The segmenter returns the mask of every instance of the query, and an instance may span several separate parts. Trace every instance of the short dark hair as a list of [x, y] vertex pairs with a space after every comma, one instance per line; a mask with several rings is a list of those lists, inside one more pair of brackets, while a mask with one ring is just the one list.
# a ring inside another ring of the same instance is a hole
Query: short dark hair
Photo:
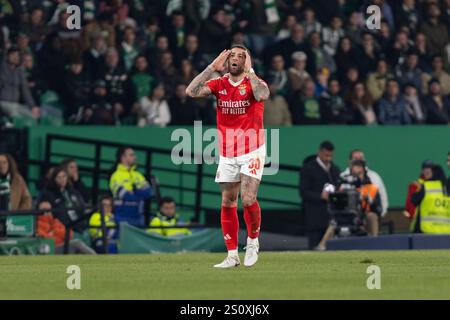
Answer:
[[174, 198], [169, 196], [164, 196], [166, 197], [162, 197], [159, 202], [159, 208], [160, 208], [166, 203], [175, 203], [175, 202]]
[[328, 141], [323, 141], [320, 145], [319, 149], [321, 150], [334, 151], [334, 147], [333, 143], [327, 140]]
[[363, 160], [358, 160], [360, 159], [351, 161], [350, 167], [351, 165], [351, 167], [358, 166], [365, 168], [366, 168], [366, 162]]
[[117, 151], [116, 152], [116, 160], [117, 164], [121, 163], [121, 159], [124, 154], [125, 154], [126, 150], [131, 149], [133, 147], [126, 145], [124, 146], [119, 147]]
[[12, 47], [11, 47], [7, 50], [7, 54], [6, 55], [8, 56], [13, 53], [20, 52], [19, 48], [15, 46]]
[[231, 47], [231, 49], [235, 48], [239, 48], [244, 50], [248, 52], [248, 53], [250, 52], [248, 48], [243, 45], [237, 44], [233, 44]]

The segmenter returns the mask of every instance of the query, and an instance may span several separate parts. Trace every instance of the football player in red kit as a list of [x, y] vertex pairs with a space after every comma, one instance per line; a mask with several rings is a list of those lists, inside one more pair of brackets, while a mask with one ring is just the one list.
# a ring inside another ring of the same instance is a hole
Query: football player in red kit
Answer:
[[[263, 122], [264, 102], [269, 96], [269, 90], [267, 84], [256, 75], [252, 67], [250, 55], [245, 47], [236, 44], [229, 50], [225, 50], [200, 74], [190, 83], [186, 90], [187, 95], [191, 97], [203, 97], [213, 94], [217, 100], [217, 122], [220, 158], [215, 181], [220, 184], [222, 196], [221, 215], [222, 230], [228, 254], [224, 261], [213, 267], [220, 268], [231, 268], [239, 265], [240, 261], [238, 253], [238, 235], [239, 225], [237, 212], [238, 196], [240, 192], [248, 235], [244, 265], [251, 266], [255, 264], [258, 258], [259, 244], [258, 238], [261, 224], [261, 211], [257, 199], [258, 189], [262, 176], [266, 152], [265, 147]], [[212, 75], [216, 72], [223, 72], [226, 68], [229, 72], [220, 77], [211, 79]]]

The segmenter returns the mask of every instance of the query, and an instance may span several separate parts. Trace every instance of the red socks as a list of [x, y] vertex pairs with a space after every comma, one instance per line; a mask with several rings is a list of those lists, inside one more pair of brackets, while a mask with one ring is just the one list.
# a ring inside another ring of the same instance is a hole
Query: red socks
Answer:
[[[237, 207], [226, 207], [222, 206], [221, 211], [221, 220], [222, 230], [224, 237], [226, 247], [228, 251], [232, 250], [236, 250], [238, 246], [238, 239], [239, 223], [237, 211]], [[258, 237], [260, 232], [261, 218], [261, 210], [257, 201], [251, 205], [244, 208], [244, 219], [247, 227], [248, 237], [253, 239]]]
[[248, 237], [253, 239], [258, 237], [260, 232], [261, 218], [261, 210], [257, 201], [252, 204], [252, 205], [245, 207], [244, 208], [244, 219], [247, 227]]
[[232, 250], [236, 250], [238, 245], [238, 240], [239, 222], [237, 212], [237, 207], [226, 207], [222, 206], [221, 211], [221, 220], [222, 230], [224, 237], [226, 247], [228, 251]]

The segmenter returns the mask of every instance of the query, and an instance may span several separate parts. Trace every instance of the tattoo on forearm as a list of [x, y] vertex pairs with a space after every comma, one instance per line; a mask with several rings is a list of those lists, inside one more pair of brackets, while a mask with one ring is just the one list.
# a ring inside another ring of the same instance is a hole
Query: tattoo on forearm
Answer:
[[254, 73], [249, 73], [249, 77], [254, 96], [257, 101], [265, 100], [269, 97], [270, 93], [268, 88], [266, 84], [259, 79]]
[[208, 66], [205, 70], [195, 77], [189, 85], [188, 88], [195, 96], [199, 96], [200, 94], [201, 89], [205, 87], [205, 82], [210, 79], [210, 78], [213, 73], [213, 72]]

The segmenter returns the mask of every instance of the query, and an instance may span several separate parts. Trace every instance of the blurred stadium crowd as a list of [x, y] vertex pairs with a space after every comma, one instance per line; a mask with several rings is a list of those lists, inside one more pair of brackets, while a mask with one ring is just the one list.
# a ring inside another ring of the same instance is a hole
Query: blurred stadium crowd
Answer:
[[[0, 99], [2, 103], [3, 123], [7, 123], [11, 110], [10, 103], [20, 103], [27, 106], [32, 116], [38, 119], [49, 95], [58, 101], [66, 124], [138, 125], [189, 125], [199, 119], [205, 124], [215, 124], [214, 102], [209, 99], [191, 100], [185, 94], [186, 85], [222, 50], [232, 44], [242, 44], [250, 48], [256, 72], [268, 82], [272, 97], [266, 102], [265, 121], [267, 125], [316, 124], [450, 124], [450, 77], [449, 73], [450, 47], [450, 0], [374, 0], [370, 1], [346, 0], [166, 0], [154, 1], [132, 0], [27, 0], [0, 0], [0, 50], [3, 60], [0, 69]], [[369, 30], [366, 26], [366, 8], [371, 4], [379, 5], [382, 15], [380, 30]], [[82, 30], [68, 30], [66, 7], [71, 4], [81, 7]]]

